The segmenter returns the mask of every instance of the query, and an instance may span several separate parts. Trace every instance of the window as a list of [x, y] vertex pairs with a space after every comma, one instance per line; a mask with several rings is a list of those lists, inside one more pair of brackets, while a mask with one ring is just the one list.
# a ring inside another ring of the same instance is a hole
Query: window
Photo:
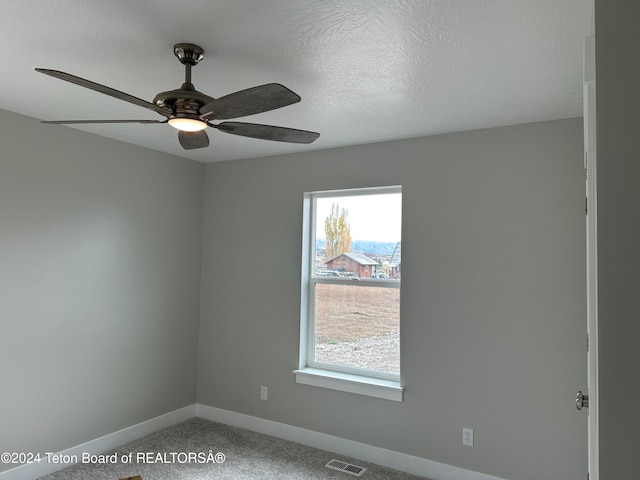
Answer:
[[400, 332], [401, 235], [402, 195], [400, 186], [305, 193], [300, 356], [300, 368], [295, 371], [297, 382], [397, 400], [403, 399], [400, 385]]

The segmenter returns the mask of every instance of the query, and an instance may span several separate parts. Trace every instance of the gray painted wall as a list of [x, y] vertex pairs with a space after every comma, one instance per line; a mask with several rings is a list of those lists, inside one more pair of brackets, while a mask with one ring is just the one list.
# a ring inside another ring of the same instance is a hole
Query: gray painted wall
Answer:
[[598, 202], [599, 333], [600, 412], [600, 452], [601, 480], [638, 478], [638, 456], [640, 441], [637, 430], [640, 425], [640, 411], [637, 404], [640, 393], [638, 352], [640, 299], [640, 195], [640, 147], [638, 141], [640, 102], [640, 63], [638, 59], [640, 3], [626, 0], [596, 0], [596, 51]]
[[[269, 158], [207, 164], [205, 174], [204, 237], [197, 398], [200, 403], [289, 424], [513, 480], [585, 479], [587, 466], [586, 415], [575, 410], [574, 392], [586, 384], [586, 325], [584, 176], [582, 162], [582, 120], [571, 119]], [[302, 198], [305, 191], [391, 184], [403, 185], [402, 379], [407, 389], [404, 404], [296, 384], [292, 370], [297, 367], [299, 334]], [[462, 447], [462, 426], [475, 428], [475, 448]], [[269, 401], [259, 401], [259, 385], [269, 386]]]
[[202, 234], [203, 165], [63, 127], [41, 125], [37, 120], [0, 110], [1, 153], [0, 164], [0, 428], [0, 452], [57, 452], [193, 403], [196, 391], [196, 354]]

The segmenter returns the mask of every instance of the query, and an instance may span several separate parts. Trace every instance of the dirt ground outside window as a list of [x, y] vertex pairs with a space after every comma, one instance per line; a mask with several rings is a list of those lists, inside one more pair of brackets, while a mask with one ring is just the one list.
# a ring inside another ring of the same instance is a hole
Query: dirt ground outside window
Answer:
[[316, 289], [316, 361], [369, 369], [390, 373], [399, 374], [399, 324], [400, 289], [392, 288], [334, 285], [327, 284], [317, 284]]

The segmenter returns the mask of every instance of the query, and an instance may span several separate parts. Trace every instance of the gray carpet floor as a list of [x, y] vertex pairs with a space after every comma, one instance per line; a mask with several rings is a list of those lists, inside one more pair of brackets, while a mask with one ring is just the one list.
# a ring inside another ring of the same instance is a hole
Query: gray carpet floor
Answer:
[[[323, 480], [349, 480], [359, 478], [363, 480], [425, 480], [424, 478], [382, 467], [366, 462], [249, 431], [199, 418], [194, 418], [187, 421], [159, 431], [127, 444], [104, 454], [109, 455], [117, 454], [118, 463], [80, 463], [40, 478], [40, 480], [115, 480], [140, 475], [143, 480], [237, 480], [285, 479], [300, 480], [318, 479]], [[332, 458], [368, 469], [360, 477], [341, 471], [334, 470], [324, 467]], [[131, 454], [132, 463], [122, 465], [121, 458]], [[193, 459], [187, 458], [190, 452]], [[154, 461], [145, 462], [147, 458]]]

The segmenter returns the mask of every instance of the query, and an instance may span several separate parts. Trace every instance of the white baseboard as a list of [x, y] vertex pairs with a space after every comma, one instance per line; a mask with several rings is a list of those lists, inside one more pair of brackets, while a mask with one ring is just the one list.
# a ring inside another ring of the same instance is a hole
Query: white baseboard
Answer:
[[[194, 404], [117, 431], [57, 453], [57, 454], [81, 457], [84, 452], [92, 455], [100, 454], [159, 430], [192, 418], [196, 416], [196, 405]], [[62, 464], [48, 463], [46, 458], [38, 463], [26, 464], [0, 473], [0, 480], [17, 480], [34, 479], [70, 466], [69, 464]]]
[[[206, 419], [287, 440], [390, 468], [436, 480], [505, 480], [496, 477], [433, 461], [310, 430], [201, 404], [194, 404], [120, 430], [57, 453], [81, 458], [83, 453], [100, 454], [159, 430], [197, 416]], [[0, 480], [17, 480], [34, 479], [70, 466], [67, 464], [57, 464], [49, 463], [45, 460], [38, 463], [23, 465], [0, 473]]]
[[393, 451], [305, 429], [281, 423], [200, 404], [196, 404], [196, 415], [202, 418], [287, 440], [361, 460], [382, 466], [429, 478], [435, 480], [505, 480], [496, 477], [437, 462], [430, 460]]

